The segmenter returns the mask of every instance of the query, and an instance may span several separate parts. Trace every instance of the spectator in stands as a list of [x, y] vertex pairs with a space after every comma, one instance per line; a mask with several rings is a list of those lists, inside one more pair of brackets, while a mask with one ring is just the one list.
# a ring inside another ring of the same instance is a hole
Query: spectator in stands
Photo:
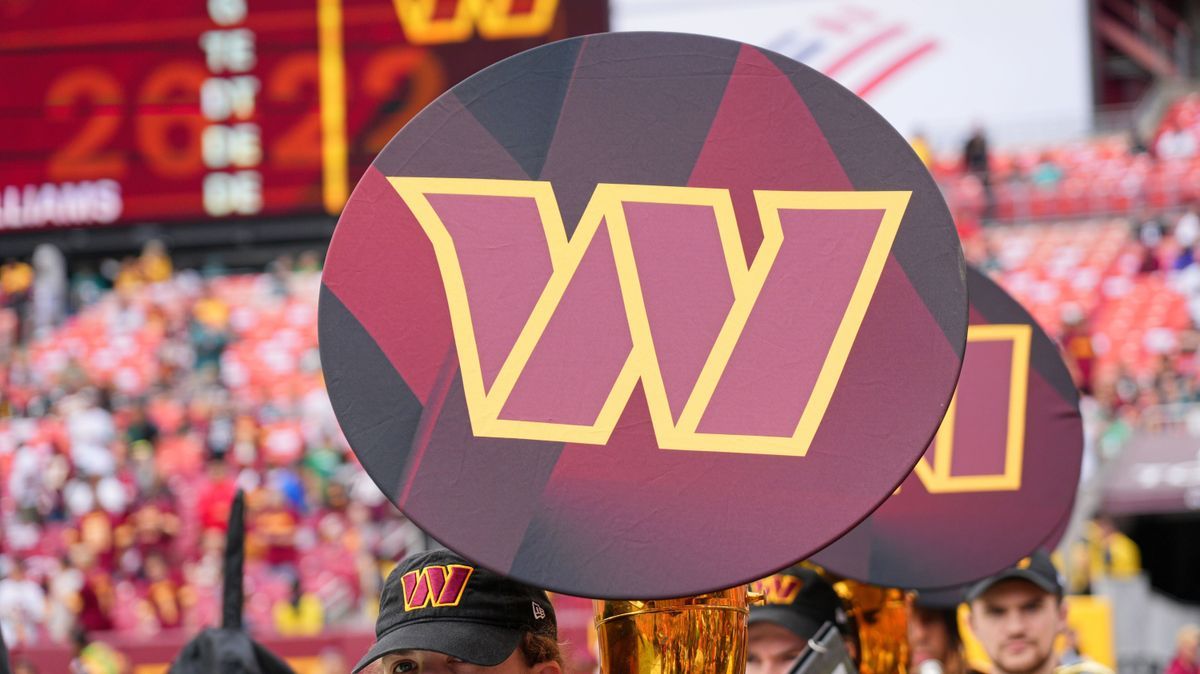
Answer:
[[229, 467], [224, 457], [213, 456], [206, 464], [206, 482], [198, 498], [198, 507], [202, 528], [206, 530], [215, 530], [223, 533], [227, 525], [230, 504], [237, 489], [235, 480], [229, 473]]
[[133, 257], [126, 257], [120, 261], [113, 283], [113, 287], [119, 294], [127, 297], [139, 289], [144, 283], [144, 279], [138, 259]]
[[228, 304], [209, 290], [195, 305], [190, 333], [191, 343], [195, 353], [195, 369], [202, 370], [210, 368], [219, 369], [221, 355], [229, 342], [230, 336], [228, 327], [230, 310]]
[[6, 485], [7, 492], [17, 509], [31, 519], [39, 515], [46, 497], [44, 476], [49, 465], [53, 450], [48, 444], [42, 443], [19, 444], [9, 467], [8, 481]]
[[301, 579], [297, 576], [292, 582], [290, 594], [287, 599], [276, 602], [273, 608], [274, 625], [277, 633], [283, 636], [313, 636], [320, 633], [324, 625], [323, 605], [317, 596], [303, 591]]
[[1128, 133], [1128, 150], [1131, 155], [1139, 155], [1146, 154], [1149, 150], [1148, 145], [1143, 135], [1139, 130], [1136, 121], [1131, 121]]
[[131, 446], [139, 442], [144, 441], [152, 445], [157, 439], [159, 432], [155, 423], [146, 417], [145, 404], [136, 404], [131, 407], [129, 417], [125, 424], [124, 437], [127, 444]]
[[251, 524], [248, 535], [256, 540], [256, 547], [262, 547], [264, 560], [277, 572], [295, 575], [298, 553], [295, 542], [299, 521], [295, 512], [289, 507], [283, 494], [271, 485], [257, 491], [252, 509]]
[[143, 609], [155, 631], [167, 629], [176, 629], [183, 625], [184, 603], [179, 581], [170, 570], [163, 556], [158, 553], [152, 553], [146, 558], [144, 567], [145, 579], [142, 590], [144, 599]]
[[[18, 334], [19, 328], [16, 311], [3, 306], [3, 296], [0, 292], [0, 362], [7, 362], [13, 360], [15, 356], [14, 352], [18, 341]], [[4, 368], [0, 368], [0, 389], [5, 387], [2, 380], [7, 374]], [[0, 397], [0, 405], [9, 402]]]
[[1190, 246], [1180, 248], [1171, 264], [1171, 271], [1177, 272], [1186, 270], [1196, 262], [1196, 251]]
[[1160, 216], [1148, 211], [1143, 211], [1135, 221], [1132, 237], [1146, 248], [1153, 249], [1161, 244], [1166, 233], [1166, 227]]
[[0, 300], [5, 308], [11, 308], [15, 313], [19, 324], [23, 321], [25, 313], [25, 307], [33, 287], [34, 279], [34, 270], [31, 265], [23, 261], [9, 258], [0, 268]]
[[1107, 516], [1099, 516], [1091, 523], [1086, 534], [1091, 555], [1090, 573], [1093, 585], [1099, 579], [1127, 579], [1137, 576], [1141, 571], [1140, 550], [1132, 540], [1118, 529], [1112, 518]]
[[976, 124], [964, 146], [963, 155], [963, 164], [968, 173], [983, 177], [990, 175], [990, 158], [986, 136], [981, 126]]
[[290, 293], [290, 284], [294, 267], [293, 258], [289, 255], [284, 255], [271, 262], [268, 268], [268, 273], [266, 278], [269, 282], [272, 294], [277, 297], [282, 298], [287, 297]]
[[1200, 664], [1197, 657], [1198, 647], [1200, 643], [1200, 626], [1189, 624], [1180, 628], [1177, 634], [1177, 646], [1175, 656], [1165, 670], [1165, 674], [1200, 674]]
[[85, 308], [94, 304], [102, 297], [103, 292], [111, 287], [109, 281], [102, 276], [95, 268], [84, 264], [71, 278], [71, 301], [74, 308], [79, 309]]
[[60, 250], [51, 244], [41, 244], [35, 249], [32, 259], [35, 277], [30, 296], [30, 320], [31, 328], [37, 335], [46, 335], [66, 317], [68, 291], [66, 268], [66, 262]]
[[1198, 148], [1197, 139], [1192, 131], [1181, 126], [1177, 120], [1169, 119], [1154, 146], [1156, 156], [1161, 160], [1169, 160], [1188, 159], [1197, 155]]
[[24, 561], [14, 560], [11, 564], [7, 577], [0, 581], [0, 629], [7, 644], [14, 645], [27, 645], [37, 643], [46, 615], [46, 599], [44, 591], [38, 583], [27, 577]]
[[1162, 266], [1156, 248], [1148, 245], [1142, 244], [1139, 251], [1139, 264], [1137, 270], [1139, 274], [1152, 274], [1159, 271]]
[[350, 668], [341, 652], [337, 648], [328, 647], [323, 650], [319, 656], [319, 671], [323, 674], [349, 674]]
[[927, 168], [931, 166], [933, 158], [932, 151], [923, 131], [917, 130], [913, 135], [909, 142], [914, 152], [921, 161]]
[[115, 590], [112, 576], [107, 569], [97, 564], [96, 558], [86, 546], [79, 544], [73, 546], [71, 554], [73, 562], [83, 573], [83, 584], [78, 597], [78, 614], [80, 627], [90, 632], [102, 632], [112, 630], [114, 626], [112, 615], [115, 601]]
[[105, 397], [98, 389], [89, 388], [62, 401], [65, 415], [73, 465], [86, 477], [100, 477], [114, 473], [116, 466], [111, 446], [116, 437], [114, 422]]
[[1077, 385], [1084, 394], [1089, 395], [1093, 394], [1095, 353], [1090, 329], [1086, 316], [1078, 305], [1068, 304], [1063, 307], [1062, 312], [1063, 333], [1060, 338], [1067, 364], [1072, 373]]
[[74, 649], [74, 655], [68, 670], [70, 674], [128, 674], [130, 667], [127, 658], [111, 646], [101, 641], [92, 640], [85, 629], [80, 628], [75, 631], [72, 640], [72, 645]]
[[169, 280], [172, 276], [173, 266], [165, 246], [161, 240], [153, 239], [144, 245], [138, 261], [138, 266], [143, 279], [147, 283], [161, 283]]
[[73, 566], [65, 556], [52, 569], [47, 575], [48, 591], [48, 610], [46, 624], [49, 635], [56, 642], [65, 643], [69, 641], [72, 629], [76, 626], [79, 597], [83, 587], [84, 577], [81, 571]]
[[316, 274], [320, 272], [322, 263], [320, 255], [316, 250], [308, 250], [303, 252], [298, 256], [295, 267], [295, 273], [300, 274]]
[[1063, 646], [1059, 656], [1059, 667], [1072, 667], [1084, 663], [1086, 659], [1079, 650], [1079, 641], [1077, 632], [1069, 626], [1063, 630]]
[[1173, 230], [1173, 236], [1178, 245], [1182, 248], [1191, 248], [1200, 242], [1200, 208], [1200, 204], [1193, 202], [1182, 216], [1178, 219]]
[[981, 126], [977, 124], [972, 130], [971, 134], [964, 146], [962, 159], [964, 168], [968, 174], [977, 177], [984, 192], [985, 202], [984, 218], [990, 218], [994, 207], [994, 198], [991, 185], [990, 155], [986, 136]]
[[169, 495], [164, 492], [160, 494], [145, 494], [142, 502], [130, 513], [122, 527], [122, 538], [126, 540], [126, 546], [134, 556], [136, 569], [153, 554], [168, 560], [172, 557], [172, 547], [181, 525]]
[[1064, 175], [1064, 170], [1054, 160], [1053, 156], [1048, 152], [1042, 152], [1037, 164], [1033, 167], [1030, 173], [1030, 180], [1036, 188], [1049, 191], [1055, 189], [1061, 181]]

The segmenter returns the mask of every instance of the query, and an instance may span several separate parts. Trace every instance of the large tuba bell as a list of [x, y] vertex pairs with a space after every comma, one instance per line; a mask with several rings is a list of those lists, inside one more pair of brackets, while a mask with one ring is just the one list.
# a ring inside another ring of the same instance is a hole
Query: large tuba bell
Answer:
[[871, 585], [847, 579], [843, 579], [833, 583], [834, 588], [847, 607], [847, 611], [858, 638], [859, 667], [862, 674], [907, 674], [909, 667], [909, 649], [907, 631], [906, 593], [902, 590]]
[[748, 605], [752, 599], [745, 585], [725, 590], [686, 598], [655, 600], [598, 600], [594, 602], [600, 664], [603, 674], [744, 674], [746, 665], [747, 625]]
[[[749, 605], [761, 597], [743, 585], [718, 592], [683, 598], [658, 600], [598, 600], [593, 603], [601, 673], [606, 674], [745, 674]], [[858, 656], [861, 674], [906, 674], [908, 669], [908, 649], [904, 592], [843, 579], [831, 579], [835, 590], [843, 601], [857, 637]]]

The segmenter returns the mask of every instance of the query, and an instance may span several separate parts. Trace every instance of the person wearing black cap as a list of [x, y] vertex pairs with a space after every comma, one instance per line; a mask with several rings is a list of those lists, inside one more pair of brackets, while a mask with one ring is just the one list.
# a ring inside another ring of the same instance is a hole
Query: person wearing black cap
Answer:
[[469, 672], [489, 672], [495, 674], [561, 674], [563, 665], [558, 643], [555, 612], [545, 592], [531, 588], [477, 566], [450, 551], [436, 550], [407, 557], [393, 570], [384, 584], [376, 627], [377, 640], [352, 671], [357, 674], [376, 661], [383, 661], [379, 674], [465, 674]]
[[[1039, 550], [1004, 571], [978, 582], [969, 588], [966, 597], [970, 607], [970, 626], [993, 664], [993, 674], [1048, 674], [1068, 669], [1059, 667], [1058, 655], [1055, 651], [1055, 640], [1066, 628], [1067, 609], [1063, 601], [1063, 584], [1047, 552]], [[1111, 673], [1108, 669], [1091, 661], [1069, 667], [1072, 672]]]
[[906, 626], [909, 649], [909, 671], [925, 674], [970, 674], [963, 651], [963, 644], [958, 624], [957, 609], [963, 598], [962, 587], [946, 590], [913, 592], [907, 607]]
[[832, 586], [813, 569], [795, 566], [753, 584], [751, 589], [763, 594], [763, 603], [751, 606], [748, 618], [747, 674], [781, 674], [789, 671], [809, 647], [809, 641], [825, 623], [832, 622], [844, 638], [851, 657], [857, 659], [856, 643], [853, 639], [847, 614], [841, 600]]

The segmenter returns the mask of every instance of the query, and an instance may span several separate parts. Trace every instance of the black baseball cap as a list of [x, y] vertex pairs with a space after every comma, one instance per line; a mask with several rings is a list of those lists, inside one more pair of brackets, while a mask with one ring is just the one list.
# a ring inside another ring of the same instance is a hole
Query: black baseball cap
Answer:
[[1063, 596], [1063, 587], [1059, 574], [1048, 553], [1040, 549], [1022, 559], [1012, 566], [971, 586], [966, 595], [966, 601], [973, 601], [997, 584], [1007, 580], [1018, 579], [1028, 581], [1048, 593]]
[[844, 634], [848, 628], [848, 621], [842, 601], [830, 583], [823, 578], [815, 570], [806, 567], [796, 566], [751, 584], [751, 589], [764, 594], [764, 603], [751, 606], [747, 624], [770, 623], [778, 624], [804, 639], [811, 639], [825, 622], [832, 622]]
[[964, 600], [965, 587], [960, 585], [955, 587], [929, 590], [918, 590], [913, 592], [913, 605], [918, 608], [935, 611], [954, 611]]
[[353, 670], [355, 674], [382, 656], [401, 650], [421, 650], [439, 652], [479, 666], [494, 666], [503, 662], [515, 651], [526, 631], [557, 638], [554, 610], [545, 592], [524, 585], [478, 566], [447, 550], [435, 550], [408, 557], [395, 568], [384, 583], [376, 626], [376, 642]]

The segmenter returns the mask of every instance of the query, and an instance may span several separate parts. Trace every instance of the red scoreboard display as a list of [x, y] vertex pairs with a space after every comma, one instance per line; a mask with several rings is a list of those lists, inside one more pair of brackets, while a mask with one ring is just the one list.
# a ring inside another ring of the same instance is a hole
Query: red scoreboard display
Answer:
[[120, 2], [1, 0], [0, 5], [0, 70], [4, 75], [4, 95], [0, 97], [0, 231], [339, 212], [362, 171], [402, 125], [447, 88], [493, 62], [545, 42], [608, 29], [608, 0], [129, 0]]

